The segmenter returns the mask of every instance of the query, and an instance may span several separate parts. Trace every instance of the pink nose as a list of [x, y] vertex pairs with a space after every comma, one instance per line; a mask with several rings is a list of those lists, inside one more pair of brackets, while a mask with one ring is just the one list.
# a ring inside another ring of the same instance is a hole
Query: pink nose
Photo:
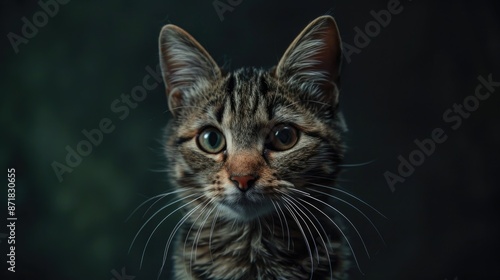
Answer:
[[231, 176], [230, 179], [240, 190], [244, 192], [254, 184], [256, 178], [252, 175], [246, 175], [242, 176]]

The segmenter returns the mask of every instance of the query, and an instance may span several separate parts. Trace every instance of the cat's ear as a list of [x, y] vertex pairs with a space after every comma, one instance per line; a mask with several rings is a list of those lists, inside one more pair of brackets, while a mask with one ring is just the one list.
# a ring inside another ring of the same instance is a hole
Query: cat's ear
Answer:
[[340, 73], [341, 59], [341, 41], [338, 29], [335, 20], [330, 16], [321, 16], [313, 21], [299, 34], [286, 51], [275, 69], [275, 76], [281, 81], [290, 85], [294, 85], [307, 92], [311, 98], [323, 102], [336, 106], [338, 102], [338, 85]]
[[161, 31], [159, 38], [160, 62], [164, 82], [166, 86], [166, 90], [170, 112], [175, 115], [176, 108], [183, 106], [192, 97], [197, 94], [196, 87], [204, 83], [210, 83], [221, 77], [221, 71], [219, 67], [208, 53], [192, 36], [182, 29], [174, 25], [169, 24], [164, 26]]

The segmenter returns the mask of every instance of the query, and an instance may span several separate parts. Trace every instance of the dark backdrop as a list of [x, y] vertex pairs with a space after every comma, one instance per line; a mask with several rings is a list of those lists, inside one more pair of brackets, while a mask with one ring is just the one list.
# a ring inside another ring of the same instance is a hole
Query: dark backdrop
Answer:
[[[341, 106], [350, 130], [345, 137], [349, 148], [346, 164], [372, 163], [348, 169], [342, 176], [341, 186], [379, 209], [388, 220], [351, 198], [380, 229], [386, 243], [385, 247], [365, 219], [353, 218], [365, 238], [371, 258], [367, 258], [359, 244], [355, 245], [364, 275], [353, 268], [353, 279], [485, 279], [497, 276], [499, 244], [498, 217], [495, 213], [499, 193], [497, 180], [499, 129], [499, 86], [484, 101], [473, 98], [480, 77], [500, 82], [500, 10], [497, 1], [445, 1], [403, 0], [388, 24], [378, 30], [371, 12], [386, 9], [390, 0], [364, 1], [234, 1], [221, 0], [215, 3], [233, 3], [234, 7], [219, 16], [212, 1], [72, 1], [59, 5], [58, 10], [44, 20], [40, 4], [35, 1], [4, 1], [0, 4], [1, 40], [0, 47], [1, 115], [0, 162], [3, 169], [16, 168], [16, 273], [17, 279], [130, 279], [155, 279], [161, 265], [165, 243], [178, 215], [159, 227], [146, 252], [143, 267], [139, 268], [143, 247], [153, 227], [147, 227], [128, 254], [129, 246], [141, 224], [145, 208], [126, 223], [127, 216], [145, 199], [165, 191], [168, 187], [163, 170], [166, 166], [158, 140], [169, 117], [162, 84], [151, 90], [126, 116], [111, 109], [111, 105], [143, 82], [148, 66], [155, 68], [158, 62], [157, 35], [164, 24], [173, 23], [187, 30], [202, 43], [218, 62], [233, 69], [244, 66], [269, 67], [276, 63], [287, 46], [306, 24], [319, 15], [330, 14], [336, 18], [346, 47], [351, 52], [343, 64]], [[66, 165], [67, 146], [74, 150], [86, 138], [82, 132], [98, 128], [101, 121], [108, 118], [115, 130], [103, 135], [102, 142], [59, 180], [52, 165], [55, 161]], [[436, 129], [441, 129], [447, 139], [421, 159], [415, 140], [426, 141]], [[384, 174], [399, 174], [398, 165], [411, 155], [418, 165], [413, 171], [409, 170], [390, 188]], [[7, 268], [7, 228], [0, 228], [2, 274]], [[465, 101], [470, 111], [462, 116], [448, 110]], [[24, 18], [33, 23], [34, 18], [41, 27], [23, 32]], [[356, 26], [363, 30], [369, 25], [371, 37], [358, 39]], [[1, 211], [7, 217], [7, 189], [2, 190]], [[9, 40], [15, 40], [17, 52]], [[355, 244], [356, 235], [350, 232]]]

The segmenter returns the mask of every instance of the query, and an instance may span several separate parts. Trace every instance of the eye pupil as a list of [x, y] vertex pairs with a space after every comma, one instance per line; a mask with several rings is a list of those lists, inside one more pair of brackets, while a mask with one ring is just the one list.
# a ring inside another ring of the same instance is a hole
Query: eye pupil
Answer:
[[202, 131], [198, 136], [197, 141], [199, 148], [206, 152], [214, 154], [220, 152], [224, 149], [225, 145], [225, 139], [221, 132], [213, 127], [209, 127]]
[[290, 128], [285, 128], [281, 130], [276, 132], [276, 136], [281, 143], [286, 144], [290, 142], [291, 138], [291, 133], [289, 129]]
[[212, 147], [217, 147], [217, 145], [219, 141], [219, 135], [216, 133], [212, 131], [213, 132], [208, 132], [206, 137], [208, 141], [208, 144]]

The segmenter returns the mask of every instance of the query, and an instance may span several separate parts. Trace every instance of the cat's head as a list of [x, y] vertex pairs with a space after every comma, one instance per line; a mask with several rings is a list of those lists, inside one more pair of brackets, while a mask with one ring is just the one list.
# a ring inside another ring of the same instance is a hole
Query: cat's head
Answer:
[[310, 23], [290, 45], [276, 67], [268, 71], [246, 68], [227, 73], [223, 72], [203, 47], [189, 34], [177, 26], [167, 25], [162, 29], [160, 37], [160, 58], [167, 94], [169, 109], [173, 116], [167, 132], [167, 156], [169, 160], [171, 178], [182, 191], [181, 195], [193, 201], [189, 207], [205, 204], [220, 210], [221, 217], [251, 220], [268, 214], [275, 210], [275, 204], [283, 203], [289, 195], [294, 196], [292, 189], [296, 191], [319, 184], [333, 184], [338, 170], [338, 164], [342, 158], [341, 129], [339, 115], [337, 111], [339, 90], [338, 86], [341, 58], [341, 42], [335, 20], [329, 16], [322, 16]]

